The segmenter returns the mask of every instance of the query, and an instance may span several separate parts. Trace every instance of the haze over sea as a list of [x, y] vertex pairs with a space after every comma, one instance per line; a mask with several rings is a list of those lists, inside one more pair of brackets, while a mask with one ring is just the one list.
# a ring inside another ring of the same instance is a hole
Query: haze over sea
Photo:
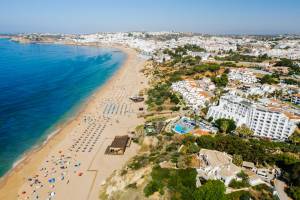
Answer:
[[39, 144], [46, 139], [49, 133], [55, 130], [55, 126], [64, 121], [74, 113], [81, 103], [97, 89], [107, 81], [123, 62], [126, 57], [124, 53], [110, 49], [103, 49], [94, 47], [70, 46], [50, 44], [21, 44], [13, 42], [7, 39], [0, 39], [0, 177], [4, 175], [23, 154], [34, 146]]

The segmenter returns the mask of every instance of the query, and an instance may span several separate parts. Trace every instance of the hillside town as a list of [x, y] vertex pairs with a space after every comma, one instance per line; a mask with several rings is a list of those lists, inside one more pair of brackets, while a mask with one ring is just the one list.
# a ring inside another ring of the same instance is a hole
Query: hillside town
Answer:
[[300, 37], [296, 35], [256, 36], [217, 36], [190, 33], [168, 32], [123, 32], [121, 33], [100, 33], [84, 35], [61, 35], [41, 34], [19, 35], [12, 37], [13, 40], [23, 42], [27, 40], [39, 42], [53, 42], [67, 44], [88, 45], [90, 44], [124, 46], [135, 49], [143, 59], [147, 59], [147, 63], [142, 72], [148, 79], [149, 87], [131, 99], [145, 101], [146, 106], [139, 109], [139, 117], [144, 118], [146, 122], [135, 129], [130, 136], [133, 141], [141, 146], [140, 152], [121, 170], [114, 173], [101, 187], [101, 199], [126, 199], [129, 195], [135, 199], [202, 199], [198, 196], [212, 195], [217, 199], [299, 199], [300, 185]]

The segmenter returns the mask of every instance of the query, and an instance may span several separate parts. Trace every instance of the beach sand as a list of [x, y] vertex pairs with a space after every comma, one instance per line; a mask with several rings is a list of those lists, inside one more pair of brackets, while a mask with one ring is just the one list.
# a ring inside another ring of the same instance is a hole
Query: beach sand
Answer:
[[146, 79], [140, 71], [143, 68], [145, 61], [137, 56], [137, 51], [124, 47], [116, 47], [127, 54], [127, 58], [123, 65], [108, 82], [97, 91], [90, 98], [82, 107], [75, 117], [65, 124], [58, 127], [59, 131], [44, 144], [38, 148], [33, 150], [12, 170], [0, 181], [0, 199], [10, 200], [15, 199], [44, 199], [82, 200], [89, 199], [99, 199], [99, 187], [112, 172], [117, 169], [121, 169], [128, 160], [135, 155], [139, 147], [134, 143], [127, 149], [124, 155], [105, 155], [104, 153], [107, 147], [116, 135], [125, 135], [134, 130], [137, 125], [143, 123], [143, 119], [137, 117], [139, 107], [144, 107], [144, 103], [134, 103], [129, 100], [130, 96], [137, 95], [139, 91], [147, 86]]

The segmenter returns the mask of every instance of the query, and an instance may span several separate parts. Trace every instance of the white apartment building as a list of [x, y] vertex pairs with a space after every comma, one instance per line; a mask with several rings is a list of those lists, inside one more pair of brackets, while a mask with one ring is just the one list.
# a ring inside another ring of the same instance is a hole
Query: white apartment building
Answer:
[[300, 122], [300, 116], [292, 112], [287, 110], [287, 108], [270, 105], [265, 105], [257, 103], [253, 103], [247, 100], [237, 96], [233, 95], [227, 95], [220, 98], [219, 105], [215, 106], [211, 106], [207, 114], [207, 118], [211, 117], [215, 120], [221, 118], [227, 118], [232, 119], [236, 122], [237, 126], [241, 126], [243, 124], [247, 125], [250, 129], [254, 131], [254, 135], [259, 137], [263, 137], [282, 141], [287, 140], [289, 136], [293, 133], [296, 128], [298, 122]]
[[231, 80], [237, 80], [245, 84], [252, 84], [257, 82], [257, 78], [256, 77], [252, 72], [245, 69], [230, 69], [230, 71], [228, 75], [228, 79]]

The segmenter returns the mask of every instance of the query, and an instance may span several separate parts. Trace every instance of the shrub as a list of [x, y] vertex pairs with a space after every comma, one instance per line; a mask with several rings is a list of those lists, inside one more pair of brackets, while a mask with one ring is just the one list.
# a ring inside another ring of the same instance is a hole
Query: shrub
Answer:
[[243, 181], [238, 181], [234, 179], [229, 183], [229, 187], [231, 187], [237, 189], [248, 187], [250, 186], [248, 182], [249, 181], [241, 180]]
[[136, 183], [133, 183], [128, 185], [127, 184], [126, 188], [131, 188], [136, 189], [137, 187]]
[[170, 97], [170, 101], [175, 104], [177, 104], [181, 101], [180, 100], [177, 96], [178, 95], [172, 94]]
[[233, 192], [226, 195], [227, 199], [230, 200], [249, 200], [251, 199], [251, 195], [250, 192], [246, 191], [236, 191], [238, 192]]
[[148, 156], [141, 155], [143, 156], [136, 156], [133, 160], [128, 166], [130, 168], [136, 170], [141, 168], [142, 167], [143, 167], [149, 163], [149, 161]]
[[152, 182], [148, 183], [144, 189], [144, 193], [146, 197], [148, 197], [154, 193], [158, 191], [163, 191], [163, 185], [162, 185], [155, 181], [150, 181]]
[[180, 109], [180, 107], [176, 106], [170, 108], [172, 109], [170, 110], [175, 111], [179, 111]]
[[235, 154], [234, 153], [232, 162], [236, 165], [238, 166], [242, 166], [243, 160], [241, 155]]
[[288, 188], [287, 191], [288, 195], [294, 199], [295, 200], [300, 200], [300, 187], [298, 187], [292, 186]]

